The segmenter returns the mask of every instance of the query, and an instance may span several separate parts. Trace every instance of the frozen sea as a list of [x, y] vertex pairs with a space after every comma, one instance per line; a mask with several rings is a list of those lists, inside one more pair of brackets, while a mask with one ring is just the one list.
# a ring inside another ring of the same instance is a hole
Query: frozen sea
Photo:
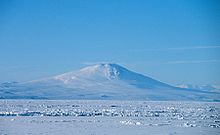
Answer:
[[220, 103], [208, 102], [174, 102], [156, 101], [152, 102], [148, 101], [114, 101], [110, 100], [108, 101], [100, 100], [102, 101], [88, 100], [0, 100], [0, 135], [220, 135]]

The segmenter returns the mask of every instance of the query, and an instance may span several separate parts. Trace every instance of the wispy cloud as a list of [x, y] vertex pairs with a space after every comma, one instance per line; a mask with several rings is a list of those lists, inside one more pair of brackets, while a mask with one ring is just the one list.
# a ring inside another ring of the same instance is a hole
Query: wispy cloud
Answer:
[[126, 65], [129, 63], [125, 62], [121, 62], [109, 61], [98, 61], [96, 62], [82, 62], [81, 64], [88, 66], [93, 65], [104, 63], [113, 63], [122, 65]]
[[138, 65], [144, 65], [142, 64], [151, 65], [165, 65], [174, 64], [172, 65], [179, 64], [193, 64], [208, 63], [220, 63], [220, 60], [216, 59], [211, 59], [207, 60], [182, 60], [166, 61], [146, 61], [148, 62], [144, 61], [133, 61], [133, 62], [131, 61], [127, 62], [129, 61], [125, 62], [105, 62], [107, 61], [103, 62], [105, 61], [97, 62], [83, 62], [80, 64], [87, 65], [93, 65], [103, 63], [112, 63], [121, 64], [125, 66]]
[[191, 50], [204, 49], [213, 49], [220, 48], [220, 46], [197, 46], [193, 47], [186, 47], [172, 48], [168, 48], [165, 50]]
[[169, 48], [159, 48], [145, 49], [138, 49], [130, 50], [134, 52], [138, 52], [153, 51], [173, 51], [171, 50], [175, 51], [173, 50], [177, 51], [180, 50], [178, 51], [191, 50], [206, 49], [220, 49], [220, 46], [195, 46], [191, 47], [175, 47], [171, 48], [173, 47]]
[[196, 63], [219, 63], [220, 61], [220, 60], [180, 60], [178, 61], [170, 61], [162, 63], [164, 64], [190, 64], [193, 63], [191, 64]]
[[220, 63], [220, 60], [215, 59], [211, 59], [209, 60], [181, 60], [165, 61], [149, 61], [145, 62], [143, 61], [135, 62], [132, 64], [140, 65], [144, 64], [149, 65], [154, 65], [152, 66], [158, 65], [156, 66], [161, 65], [161, 66], [164, 65], [170, 65], [185, 64], [195, 64], [210, 63]]
[[97, 62], [83, 62], [80, 64], [87, 65], [94, 65], [104, 63], [112, 63], [114, 62], [101, 61]]
[[0, 65], [0, 70], [17, 70], [26, 69], [30, 68], [30, 66], [18, 65], [13, 65], [15, 66], [12, 65], [8, 66], [4, 66]]

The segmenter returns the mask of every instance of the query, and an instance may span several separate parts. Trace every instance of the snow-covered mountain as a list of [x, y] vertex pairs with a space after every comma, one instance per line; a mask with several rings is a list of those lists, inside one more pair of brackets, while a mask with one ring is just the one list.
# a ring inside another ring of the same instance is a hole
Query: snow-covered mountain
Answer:
[[220, 93], [216, 92], [210, 92], [192, 89], [175, 87], [153, 79], [149, 77], [136, 73], [116, 64], [111, 64], [105, 63], [91, 66], [84, 68], [78, 71], [71, 72], [56, 76], [27, 82], [19, 83], [15, 82], [0, 84], [0, 98], [37, 99], [106, 99], [129, 100], [190, 100], [213, 101], [220, 101]]

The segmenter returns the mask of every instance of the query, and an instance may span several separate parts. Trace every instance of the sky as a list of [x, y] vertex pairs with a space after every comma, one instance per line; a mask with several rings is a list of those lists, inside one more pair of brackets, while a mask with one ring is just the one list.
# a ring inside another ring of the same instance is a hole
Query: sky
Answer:
[[89, 65], [104, 62], [117, 63], [129, 69], [173, 85], [180, 84], [220, 84], [220, 2], [216, 0], [122, 0], [39, 0], [0, 0], [0, 82], [15, 81], [27, 81], [52, 76], [71, 71], [78, 70]]

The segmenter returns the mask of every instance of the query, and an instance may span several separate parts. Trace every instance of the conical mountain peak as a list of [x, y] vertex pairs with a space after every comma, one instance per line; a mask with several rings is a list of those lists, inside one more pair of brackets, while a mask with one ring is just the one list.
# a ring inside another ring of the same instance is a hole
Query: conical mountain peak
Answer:
[[119, 79], [121, 74], [125, 71], [129, 71], [128, 70], [121, 66], [117, 64], [109, 63], [102, 63], [98, 64], [86, 67], [81, 69], [82, 70], [71, 72], [70, 72], [54, 77], [57, 79], [62, 80], [66, 82], [68, 80], [69, 83], [71, 79], [72, 80], [76, 78], [81, 78], [93, 80], [96, 79], [98, 80], [103, 79], [109, 79], [107, 80], [115, 79]]
[[56, 80], [59, 80], [65, 83], [66, 84], [75, 84], [76, 81], [84, 82], [91, 81], [89, 82], [93, 81], [95, 83], [100, 82], [98, 83], [102, 83], [111, 80], [117, 81], [122, 81], [128, 84], [139, 87], [144, 88], [148, 88], [161, 86], [170, 87], [170, 86], [166, 84], [159, 81], [153, 79], [149, 77], [136, 73], [125, 68], [117, 64], [109, 63], [102, 63], [98, 64], [86, 67], [78, 71], [66, 73], [55, 77]]
[[118, 78], [120, 74], [123, 70], [124, 70], [126, 69], [121, 66], [117, 64], [109, 63], [100, 63], [102, 64], [98, 64], [91, 66], [89, 66], [80, 70], [79, 72], [81, 72], [81, 73], [89, 75], [94, 74], [99, 74], [106, 77], [113, 78]]

